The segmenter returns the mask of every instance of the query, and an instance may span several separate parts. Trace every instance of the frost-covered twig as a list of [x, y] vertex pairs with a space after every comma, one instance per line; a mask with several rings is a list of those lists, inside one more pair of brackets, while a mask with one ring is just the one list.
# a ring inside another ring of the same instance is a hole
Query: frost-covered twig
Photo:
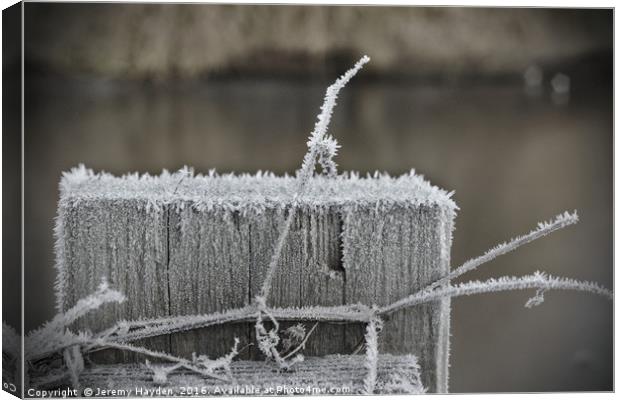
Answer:
[[337, 152], [339, 146], [333, 137], [326, 135], [339, 91], [344, 87], [355, 74], [370, 60], [368, 56], [364, 56], [349, 70], [327, 88], [323, 104], [316, 123], [307, 143], [308, 150], [304, 157], [301, 168], [297, 176], [297, 188], [294, 194], [293, 202], [288, 215], [281, 227], [278, 239], [262, 285], [260, 297], [267, 299], [271, 288], [271, 283], [275, 272], [296, 211], [297, 200], [303, 193], [306, 186], [313, 174], [318, 157], [324, 169], [330, 170], [334, 175], [336, 166], [333, 159]]
[[378, 317], [372, 319], [366, 326], [365, 342], [366, 344], [366, 361], [367, 375], [364, 380], [364, 390], [366, 394], [373, 394], [376, 385], [377, 375], [378, 351], [378, 333], [382, 328], [382, 322]]
[[579, 220], [576, 210], [572, 215], [566, 211], [562, 214], [556, 216], [554, 220], [539, 223], [537, 228], [528, 234], [514, 238], [508, 242], [502, 243], [484, 253], [482, 256], [469, 260], [443, 277], [421, 290], [431, 290], [448, 282], [498, 257], [514, 250], [524, 245], [565, 227], [577, 223]]
[[[129, 326], [135, 328], [141, 324], [146, 326], [120, 336], [105, 334], [105, 339], [97, 335], [93, 340], [87, 336], [68, 333], [59, 340], [57, 331], [49, 339], [50, 344], [44, 348], [44, 353], [29, 352], [28, 360], [36, 360], [55, 352], [65, 352], [65, 358], [70, 354], [67, 364], [70, 370], [78, 371], [81, 367], [75, 368], [70, 365], [79, 362], [74, 353], [66, 353], [67, 349], [77, 349], [79, 344], [83, 345], [82, 352], [87, 353], [112, 348], [133, 352], [181, 364], [185, 368], [209, 376], [211, 371], [229, 364], [236, 355], [238, 341], [230, 354], [209, 364], [206, 357], [198, 358], [203, 364], [201, 369], [193, 362], [163, 353], [128, 344], [128, 342], [169, 333], [190, 330], [222, 323], [247, 320], [252, 316], [256, 317], [256, 310], [253, 306], [221, 313], [161, 319], [152, 321], [122, 322], [118, 330], [124, 331]], [[540, 304], [543, 299], [542, 295], [544, 291], [555, 290], [573, 290], [593, 293], [610, 299], [614, 296], [611, 291], [591, 282], [582, 282], [570, 279], [553, 277], [537, 272], [536, 274], [519, 278], [513, 277], [504, 277], [483, 282], [476, 281], [430, 290], [424, 290], [377, 310], [379, 315], [387, 314], [409, 307], [445, 298], [510, 290], [537, 289], [536, 296], [527, 302], [527, 306]], [[260, 324], [260, 337], [267, 340], [263, 348], [281, 367], [286, 368], [301, 360], [300, 356], [290, 361], [286, 360], [298, 351], [297, 349], [283, 357], [275, 348], [280, 340], [277, 334], [277, 320], [299, 320], [365, 322], [376, 327], [375, 311], [367, 306], [359, 305], [348, 306], [264, 309], [261, 318], [267, 318], [274, 322], [276, 329], [268, 331]], [[373, 350], [368, 348], [368, 342], [372, 343], [373, 338], [372, 333], [367, 332], [367, 354], [372, 354]], [[310, 334], [315, 329], [315, 325], [300, 346], [304, 344]], [[212, 375], [219, 379], [227, 379], [223, 376]], [[368, 382], [372, 383], [372, 373]], [[29, 336], [27, 342], [31, 341]]]
[[277, 321], [271, 314], [267, 314], [274, 324], [274, 328], [268, 332], [264, 327], [262, 314], [266, 312], [266, 304], [271, 288], [272, 280], [279, 263], [283, 249], [296, 213], [297, 203], [314, 172], [317, 158], [326, 172], [332, 175], [336, 175], [336, 165], [333, 159], [339, 147], [335, 139], [327, 135], [327, 131], [338, 93], [359, 70], [370, 60], [365, 55], [354, 66], [328, 87], [321, 110], [314, 128], [307, 143], [308, 149], [297, 177], [297, 188], [294, 193], [292, 204], [285, 219], [280, 228], [280, 232], [261, 289], [260, 295], [256, 297], [258, 312], [255, 328], [259, 348], [267, 357], [275, 360], [281, 368], [289, 368], [293, 363], [303, 360], [302, 356], [298, 354], [290, 362], [280, 355], [276, 348], [279, 341]]
[[73, 387], [77, 389], [80, 387], [79, 380], [79, 376], [84, 369], [84, 361], [83, 356], [78, 345], [76, 345], [64, 350], [64, 360], [68, 370], [71, 380]]
[[157, 358], [176, 363], [181, 367], [208, 377], [224, 381], [229, 381], [229, 378], [221, 375], [214, 374], [202, 368], [195, 366], [191, 361], [165, 353], [151, 350], [145, 348], [124, 343], [107, 342], [102, 340], [95, 340], [83, 351], [86, 353], [90, 353], [109, 348], [126, 351], [150, 357]]
[[310, 330], [305, 336], [299, 345], [294, 349], [285, 355], [283, 358], [285, 360], [289, 358], [305, 348], [305, 343], [306, 345], [307, 341], [318, 325], [318, 322], [313, 325], [313, 326]]
[[169, 334], [223, 324], [229, 322], [248, 322], [254, 319], [257, 310], [255, 306], [244, 307], [206, 314], [164, 317], [131, 321], [121, 321], [114, 326], [104, 331], [96, 336], [98, 338], [106, 338], [111, 341], [120, 341], [124, 342], [133, 341], [166, 334]]
[[[62, 341], [54, 341], [55, 333], [47, 339], [52, 339], [45, 348], [31, 348], [27, 358], [31, 360], [38, 360], [77, 344], [89, 343], [93, 340], [104, 340], [105, 342], [126, 343], [158, 336], [193, 330], [233, 322], [248, 322], [255, 321], [257, 313], [257, 308], [252, 305], [217, 313], [158, 318], [132, 321], [121, 321], [114, 326], [91, 336], [71, 335]], [[366, 322], [370, 319], [372, 314], [369, 307], [360, 304], [352, 305], [327, 307], [321, 306], [298, 308], [268, 308], [269, 312], [276, 320], [291, 321], [351, 322]], [[30, 337], [32, 333], [27, 336], [27, 343], [31, 342]], [[268, 318], [265, 314], [261, 318]]]
[[[535, 274], [522, 277], [509, 277], [493, 278], [483, 282], [479, 281], [472, 281], [452, 286], [452, 285], [433, 290], [424, 290], [400, 300], [380, 309], [379, 314], [386, 314], [390, 313], [419, 304], [431, 302], [439, 299], [494, 292], [517, 290], [536, 289], [545, 291], [552, 290], [568, 290], [588, 292], [607, 298], [609, 300], [613, 299], [613, 293], [609, 290], [595, 283], [564, 278], [549, 276], [540, 272], [536, 272]], [[540, 300], [540, 292], [538, 292], [536, 298]], [[528, 301], [527, 305], [535, 305]], [[536, 303], [540, 304], [541, 300]]]
[[[296, 211], [296, 201], [294, 200], [288, 212], [288, 216], [280, 227], [279, 232], [279, 236], [269, 265], [267, 271], [261, 290], [261, 297], [267, 299], [271, 288], [271, 283], [279, 262], [286, 239], [288, 236]], [[298, 198], [296, 194], [294, 198]]]
[[[249, 322], [256, 321], [257, 313], [257, 308], [253, 306], [248, 306], [223, 312], [209, 314], [159, 318], [151, 320], [124, 322], [119, 323], [116, 327], [106, 330], [108, 340], [112, 341], [129, 342], [152, 337], [208, 327], [231, 322]], [[368, 322], [372, 316], [371, 308], [361, 304], [340, 306], [312, 306], [300, 308], [268, 308], [269, 313], [277, 320], [288, 321], [351, 322]], [[262, 319], [268, 318], [268, 316], [261, 314]], [[109, 334], [110, 330], [115, 334]], [[129, 330], [125, 331], [128, 326]]]
[[[369, 373], [365, 382], [366, 388], [371, 388], [376, 380], [376, 372], [372, 370], [375, 335], [378, 326], [376, 315], [388, 314], [404, 308], [445, 298], [484, 293], [511, 290], [537, 289], [537, 295], [527, 302], [528, 306], [540, 304], [543, 300], [542, 293], [549, 290], [573, 290], [589, 292], [611, 299], [613, 296], [612, 292], [594, 283], [584, 282], [563, 278], [549, 277], [541, 273], [520, 278], [506, 277], [480, 282], [472, 282], [422, 291], [380, 309], [375, 309], [361, 305], [326, 307], [286, 308], [264, 309], [261, 318], [268, 318], [277, 325], [277, 317], [286, 320], [344, 321], [367, 322], [368, 328], [366, 336]], [[152, 321], [122, 322], [118, 331], [125, 331], [129, 325], [134, 329], [142, 323], [145, 327], [119, 336], [106, 334], [105, 339], [100, 336], [92, 340], [89, 336], [66, 333], [71, 341], [60, 341], [54, 336], [50, 338], [53, 344], [46, 347], [47, 354], [53, 351], [63, 351], [71, 347], [74, 351], [79, 348], [76, 344], [82, 344], [82, 354], [113, 348], [136, 353], [173, 362], [189, 370], [218, 379], [226, 380], [228, 378], [210, 373], [217, 368], [225, 369], [237, 353], [237, 340], [230, 354], [211, 363], [201, 365], [195, 360], [210, 361], [206, 357], [194, 358], [194, 362], [166, 354], [131, 345], [125, 342], [168, 333], [194, 329], [214, 323], [221, 323], [246, 320], [252, 315], [256, 317], [256, 310], [253, 306], [221, 313], [162, 319]], [[299, 355], [291, 361], [287, 361], [288, 356], [283, 357], [274, 349], [279, 340], [277, 330], [267, 331], [263, 326], [260, 334], [272, 341], [264, 347], [281, 367], [287, 368], [303, 358]], [[66, 362], [73, 378], [80, 374], [79, 360], [72, 353]], [[30, 354], [30, 360], [38, 359], [45, 354]]]
[[[278, 322], [271, 313], [266, 306], [265, 299], [257, 296], [256, 301], [258, 309], [257, 318], [255, 326], [256, 339], [258, 343], [258, 347], [267, 358], [276, 362], [281, 369], [288, 369], [297, 362], [301, 362], [305, 358], [300, 354], [296, 355], [292, 360], [288, 361], [280, 353], [277, 349], [280, 339], [278, 334], [279, 326]], [[263, 314], [270, 320], [273, 325], [273, 329], [267, 330], [263, 324]]]
[[208, 376], [218, 370], [224, 370], [230, 380], [232, 380], [231, 371], [231, 364], [233, 360], [239, 353], [238, 347], [239, 343], [239, 339], [235, 338], [233, 347], [231, 352], [219, 358], [212, 360], [204, 355], [197, 356], [193, 352], [192, 359], [190, 365], [186, 359], [170, 366], [164, 365], [152, 365], [147, 358], [145, 363], [146, 367], [150, 369], [153, 373], [153, 381], [157, 384], [166, 384], [168, 380], [168, 374], [173, 371], [180, 368], [186, 368], [198, 372], [203, 375]]
[[313, 172], [317, 157], [323, 149], [327, 149], [327, 152], [335, 155], [338, 148], [337, 142], [331, 136], [327, 135], [328, 128], [339, 91], [353, 78], [366, 63], [370, 61], [369, 57], [365, 55], [349, 70], [327, 88], [324, 99], [324, 103], [321, 107], [321, 113], [317, 116], [317, 121], [307, 143], [309, 149], [304, 158], [299, 176], [299, 184], [300, 188], [306, 185]]
[[196, 357], [194, 353], [192, 362], [199, 365], [203, 368], [210, 373], [217, 370], [222, 369], [230, 376], [230, 365], [233, 360], [239, 353], [238, 347], [240, 342], [238, 338], [235, 338], [233, 347], [231, 351], [227, 354], [214, 360], [212, 360], [204, 355]]
[[104, 304], [113, 302], [120, 303], [125, 300], [125, 296], [118, 291], [110, 289], [105, 279], [99, 286], [96, 292], [91, 295], [79, 300], [74, 307], [63, 313], [57, 314], [53, 319], [37, 329], [30, 332], [25, 339], [25, 350], [24, 359], [31, 360], [42, 357], [54, 352], [61, 351], [68, 347], [82, 343], [85, 339], [85, 334], [75, 334], [69, 331], [68, 327], [79, 318], [91, 311], [96, 310]]
[[96, 292], [91, 295], [79, 300], [74, 307], [70, 308], [68, 311], [59, 314], [45, 326], [49, 328], [63, 328], [69, 326], [79, 318], [91, 311], [96, 310], [105, 303], [121, 303], [125, 301], [126, 297], [121, 293], [115, 290], [110, 289], [106, 280], [104, 279], [100, 284]]

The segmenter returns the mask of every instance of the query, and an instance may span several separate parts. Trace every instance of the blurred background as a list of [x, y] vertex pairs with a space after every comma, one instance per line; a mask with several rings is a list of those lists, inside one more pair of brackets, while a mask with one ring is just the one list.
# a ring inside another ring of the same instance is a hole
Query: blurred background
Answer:
[[[53, 228], [61, 173], [78, 164], [119, 174], [134, 171], [155, 173], [188, 165], [198, 170], [294, 172], [299, 166], [326, 87], [365, 53], [373, 59], [342, 93], [330, 130], [343, 146], [338, 161], [342, 170], [385, 171], [396, 175], [414, 168], [436, 185], [454, 191], [459, 210], [452, 248], [452, 265], [457, 265], [563, 211], [578, 209], [582, 222], [488, 264], [465, 278], [480, 279], [502, 275], [525, 275], [540, 269], [552, 274], [593, 281], [613, 287], [612, 218], [613, 115], [612, 110], [612, 10], [290, 6], [102, 4], [25, 4], [25, 199], [26, 331], [35, 327], [54, 315]], [[544, 305], [530, 310], [522, 306], [533, 293], [510, 293], [456, 299], [453, 303], [450, 391], [464, 392], [612, 390], [613, 350], [612, 304], [597, 297], [574, 293], [548, 293]]]

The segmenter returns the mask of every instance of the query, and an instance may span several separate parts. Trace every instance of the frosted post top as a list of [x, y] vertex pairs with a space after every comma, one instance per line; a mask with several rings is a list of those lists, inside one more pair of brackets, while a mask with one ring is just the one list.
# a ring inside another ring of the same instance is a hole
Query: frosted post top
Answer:
[[[160, 175], [130, 174], [117, 177], [105, 172], [96, 173], [82, 165], [63, 174], [60, 186], [62, 199], [66, 201], [99, 200], [135, 200], [153, 205], [188, 202], [199, 208], [219, 208], [229, 209], [274, 208], [292, 203], [296, 179], [294, 176], [277, 176], [271, 173], [259, 171], [255, 174], [219, 174], [212, 171], [205, 175], [193, 173], [192, 169], [185, 168], [172, 174], [165, 170]], [[451, 198], [452, 194], [431, 184], [413, 171], [395, 178], [383, 173], [361, 176], [354, 172], [345, 173], [334, 178], [316, 176], [312, 178], [304, 195], [298, 199], [298, 204], [305, 207], [348, 206], [376, 204], [381, 205], [398, 205], [406, 207], [429, 206], [433, 205], [453, 210], [458, 208]]]

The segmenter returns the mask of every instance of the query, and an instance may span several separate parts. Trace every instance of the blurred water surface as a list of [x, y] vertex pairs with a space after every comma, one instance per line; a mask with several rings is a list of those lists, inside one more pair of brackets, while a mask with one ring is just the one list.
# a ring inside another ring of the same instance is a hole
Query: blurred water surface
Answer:
[[[541, 269], [556, 275], [591, 280], [612, 288], [612, 145], [613, 139], [611, 83], [573, 80], [568, 104], [556, 105], [546, 83], [537, 96], [529, 95], [518, 82], [501, 84], [439, 85], [402, 82], [366, 81], [362, 78], [344, 89], [330, 130], [343, 147], [337, 160], [342, 170], [385, 171], [398, 175], [414, 168], [437, 185], [454, 192], [459, 209], [451, 254], [455, 266], [508, 238], [529, 231], [537, 222], [566, 210], [579, 210], [581, 223], [488, 264], [467, 278], [481, 279], [502, 274], [523, 275]], [[95, 80], [32, 78], [26, 86], [26, 182], [25, 193], [26, 283], [26, 330], [32, 329], [53, 315], [53, 228], [61, 173], [80, 163], [117, 174], [135, 171], [157, 173], [163, 168], [174, 170], [190, 164], [200, 173], [215, 168], [220, 171], [253, 172], [260, 169], [292, 173], [299, 167], [325, 88], [333, 77], [315, 80], [226, 80], [159, 87]], [[544, 305], [530, 310], [522, 308], [530, 293], [513, 293], [458, 299], [453, 302], [451, 372], [451, 392], [495, 391], [612, 390], [612, 304], [595, 297], [573, 293], [548, 293]]]

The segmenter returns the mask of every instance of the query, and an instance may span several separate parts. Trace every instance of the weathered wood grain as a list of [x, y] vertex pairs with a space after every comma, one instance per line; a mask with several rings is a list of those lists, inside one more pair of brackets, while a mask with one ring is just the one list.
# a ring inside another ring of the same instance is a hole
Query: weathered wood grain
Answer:
[[[63, 309], [68, 309], [80, 299], [94, 293], [104, 277], [116, 289], [127, 295], [128, 300], [120, 304], [104, 305], [100, 311], [88, 314], [75, 323], [74, 329], [97, 332], [111, 326], [119, 320], [130, 320], [169, 315], [169, 300], [167, 288], [167, 231], [164, 211], [155, 209], [147, 211], [134, 201], [97, 199], [80, 201], [64, 210], [63, 242], [66, 256], [65, 272], [68, 285], [64, 288]], [[111, 351], [107, 351], [94, 357], [99, 361], [117, 362], [137, 360], [134, 355]], [[168, 338], [152, 338], [139, 343], [154, 349], [169, 351]]]
[[[231, 373], [234, 378], [232, 383], [224, 382], [189, 372], [179, 370], [169, 373], [168, 383], [163, 385], [153, 383], [152, 372], [143, 365], [135, 364], [100, 366], [88, 368], [79, 376], [83, 386], [94, 390], [105, 389], [125, 390], [122, 394], [109, 392], [106, 396], [133, 397], [147, 396], [147, 390], [160, 390], [160, 396], [187, 395], [199, 396], [224, 394], [243, 395], [292, 395], [291, 390], [304, 390], [304, 394], [363, 394], [363, 381], [366, 375], [363, 356], [327, 356], [325, 357], [308, 357], [304, 363], [299, 363], [293, 371], [283, 373], [272, 364], [259, 361], [239, 361], [231, 363]], [[378, 361], [378, 377], [375, 394], [396, 393], [423, 393], [424, 389], [419, 376], [419, 370], [415, 356], [406, 356], [380, 355]], [[41, 380], [36, 377], [32, 380], [34, 387], [47, 388], [65, 387], [68, 382], [58, 381], [42, 385]], [[188, 393], [188, 388], [197, 391]], [[140, 388], [140, 392], [136, 394], [136, 388]]]
[[[188, 178], [186, 173], [141, 179], [134, 176], [117, 178], [81, 170], [64, 183], [56, 233], [59, 246], [59, 297], [62, 309], [68, 309], [79, 299], [93, 292], [104, 275], [111, 285], [126, 294], [128, 300], [120, 305], [109, 306], [79, 321], [76, 327], [96, 331], [107, 328], [118, 320], [211, 313], [250, 304], [259, 293], [284, 220], [292, 206], [291, 179], [268, 175]], [[333, 180], [319, 178], [310, 186], [308, 196], [298, 203], [290, 233], [286, 241], [268, 300], [270, 306], [331, 306], [349, 304], [384, 305], [409, 295], [447, 273], [455, 206], [446, 193], [411, 174], [394, 179], [379, 175], [362, 179], [355, 176]], [[449, 300], [398, 311], [386, 320], [380, 336], [380, 352], [417, 355], [423, 370], [422, 381], [430, 391], [446, 391], [449, 342]], [[262, 357], [256, 346], [244, 347], [256, 342], [253, 324], [245, 322], [152, 338], [142, 344], [188, 358], [194, 353], [217, 357], [229, 352], [236, 337], [240, 339], [243, 351], [238, 358], [256, 360]], [[363, 326], [320, 323], [303, 350], [305, 355], [349, 354], [363, 345]], [[99, 360], [129, 362], [137, 359], [130, 355], [111, 355], [108, 351]], [[280, 323], [281, 331], [296, 322]], [[314, 324], [305, 322], [306, 332]]]
[[[307, 262], [303, 262], [301, 266], [301, 287], [300, 296], [303, 306], [319, 305], [324, 306], [346, 305], [345, 290], [345, 271], [343, 266], [341, 241], [342, 225], [341, 210], [337, 207], [329, 207], [329, 208], [311, 213], [306, 216], [307, 225], [302, 227], [303, 236], [312, 240], [306, 240], [306, 248]], [[348, 354], [343, 347], [345, 336], [345, 324], [325, 324], [319, 324], [308, 343], [306, 348], [309, 353], [315, 355], [338, 354]]]
[[[348, 211], [345, 217], [343, 243], [345, 250], [344, 265], [346, 273], [346, 299], [350, 303], [385, 305], [407, 296], [436, 280], [448, 272], [448, 260], [442, 259], [445, 255], [441, 253], [440, 232], [451, 227], [445, 227], [437, 207], [421, 207], [413, 209], [396, 206], [382, 212], [358, 207]], [[385, 321], [380, 337], [380, 351], [398, 354], [416, 354], [420, 361], [424, 386], [434, 392], [441, 383], [437, 380], [438, 355], [442, 306], [439, 302], [400, 311], [392, 315]], [[363, 338], [364, 330], [362, 326], [347, 327], [346, 339], [349, 348], [357, 346]]]
[[[250, 247], [249, 234], [251, 226], [250, 221], [236, 213], [226, 213], [219, 211], [198, 211], [189, 204], [180, 203], [170, 208], [168, 213], [169, 257], [168, 264], [170, 315], [183, 315], [206, 314], [243, 306], [249, 303], [249, 277]], [[243, 347], [249, 343], [249, 324], [240, 323], [213, 327], [171, 335], [171, 350], [173, 354], [191, 358], [192, 353], [209, 355], [209, 357], [218, 357], [230, 352], [235, 338], [239, 338]]]
[[[268, 300], [269, 304], [275, 306], [299, 306], [323, 305], [327, 306], [344, 304], [344, 294], [343, 275], [340, 256], [340, 217], [337, 209], [311, 211], [307, 207], [295, 210], [295, 217], [278, 268], [274, 277], [272, 290]], [[252, 258], [250, 273], [252, 282], [251, 289], [252, 298], [259, 294], [279, 233], [283, 221], [287, 214], [279, 210], [270, 210], [254, 219], [251, 238]], [[342, 353], [343, 327], [321, 323], [315, 330], [306, 345], [306, 354], [317, 355]], [[285, 329], [296, 322], [280, 323], [280, 329]], [[312, 328], [312, 323], [304, 323], [307, 332]], [[260, 357], [258, 350], [254, 349], [253, 356]], [[250, 340], [254, 340], [254, 330]]]

